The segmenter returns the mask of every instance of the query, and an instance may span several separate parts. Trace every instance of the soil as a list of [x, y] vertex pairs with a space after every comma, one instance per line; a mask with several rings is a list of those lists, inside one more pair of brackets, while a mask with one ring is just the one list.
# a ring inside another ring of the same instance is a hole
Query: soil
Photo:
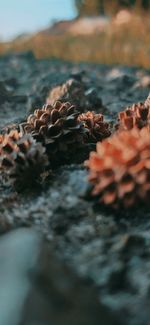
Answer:
[[[132, 211], [112, 211], [96, 206], [94, 202], [85, 197], [89, 187], [87, 180], [87, 171], [83, 165], [73, 162], [69, 165], [62, 166], [50, 173], [42, 187], [32, 190], [27, 190], [17, 193], [13, 188], [1, 186], [0, 203], [0, 230], [2, 234], [14, 229], [24, 227], [33, 228], [42, 233], [55, 257], [63, 267], [64, 263], [75, 276], [82, 281], [87, 280], [87, 289], [87, 294], [91, 292], [91, 286], [96, 289], [96, 295], [101, 303], [111, 312], [116, 315], [118, 324], [139, 325], [148, 325], [150, 316], [150, 212], [142, 208]], [[75, 92], [75, 98], [72, 91], [67, 90], [63, 97], [77, 104], [81, 111], [90, 109], [103, 113], [108, 120], [114, 121], [119, 111], [133, 103], [145, 100], [149, 93], [150, 79], [150, 70], [146, 70], [136, 67], [98, 65], [86, 63], [77, 64], [55, 60], [36, 60], [31, 52], [15, 55], [8, 55], [0, 58], [0, 128], [2, 133], [14, 128], [28, 116], [34, 109], [38, 108], [51, 98], [50, 94], [55, 87], [63, 85], [70, 80], [79, 91]], [[57, 100], [62, 98], [61, 86], [53, 94]], [[112, 324], [111, 319], [106, 319], [102, 324]], [[93, 307], [93, 297], [91, 293], [91, 310]], [[85, 324], [78, 320], [75, 324]], [[63, 324], [68, 324], [65, 318]], [[96, 324], [89, 321], [91, 325]]]

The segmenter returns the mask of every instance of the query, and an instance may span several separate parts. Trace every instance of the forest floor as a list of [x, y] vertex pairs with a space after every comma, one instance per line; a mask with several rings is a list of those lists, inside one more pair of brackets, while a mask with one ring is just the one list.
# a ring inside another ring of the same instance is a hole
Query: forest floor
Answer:
[[[53, 313], [53, 318], [48, 320], [42, 319], [41, 312], [33, 312], [46, 307], [33, 293], [28, 319], [26, 319], [29, 309], [29, 305], [25, 310], [25, 320], [19, 324], [35, 324], [37, 314], [40, 320], [38, 324], [70, 324], [108, 324], [148, 325], [150, 316], [149, 302], [150, 298], [150, 217], [149, 212], [141, 210], [112, 212], [96, 206], [92, 201], [85, 200], [84, 195], [87, 189], [87, 171], [82, 164], [75, 164], [73, 160], [71, 165], [62, 166], [54, 171], [52, 176], [48, 178], [42, 188], [18, 193], [11, 188], [1, 188], [0, 199], [0, 229], [2, 236], [0, 242], [0, 262], [1, 260], [1, 249], [6, 250], [5, 260], [14, 253], [14, 260], [20, 244], [8, 251], [9, 241], [13, 240], [6, 233], [13, 229], [14, 235], [14, 242], [17, 234], [14, 229], [22, 227], [35, 229], [44, 236], [47, 241], [48, 249], [52, 255], [46, 266], [46, 271], [50, 280], [43, 284], [48, 288], [44, 291], [46, 304], [51, 304], [51, 312], [49, 316]], [[18, 55], [8, 55], [0, 58], [0, 125], [1, 133], [26, 119], [27, 115], [44, 104], [50, 92], [55, 86], [64, 84], [68, 79], [73, 79], [81, 91], [79, 96], [69, 98], [73, 102], [82, 101], [87, 108], [102, 113], [110, 120], [114, 120], [119, 111], [133, 103], [145, 100], [149, 93], [150, 79], [150, 70], [145, 70], [141, 68], [124, 66], [82, 63], [78, 64], [65, 62], [57, 60], [36, 60], [31, 52]], [[73, 277], [75, 284], [77, 280], [76, 288], [72, 289], [71, 279], [67, 288], [66, 283], [68, 276], [64, 271], [64, 266]], [[61, 302], [64, 296], [68, 303], [72, 303], [72, 309]], [[79, 303], [80, 312], [74, 312], [74, 305]], [[86, 279], [86, 293], [81, 288]], [[68, 318], [62, 317], [63, 311], [69, 314]], [[30, 251], [29, 242], [27, 237], [27, 246]], [[55, 266], [56, 258], [59, 268]], [[81, 306], [85, 299], [85, 307]], [[0, 273], [0, 288], [2, 280]], [[57, 316], [60, 311], [61, 319]], [[40, 263], [44, 263], [41, 258]]]

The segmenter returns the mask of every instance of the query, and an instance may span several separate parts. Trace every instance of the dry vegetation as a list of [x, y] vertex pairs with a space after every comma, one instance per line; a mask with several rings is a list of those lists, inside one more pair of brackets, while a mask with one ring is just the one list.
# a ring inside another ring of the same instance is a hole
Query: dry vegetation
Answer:
[[37, 58], [60, 58], [65, 60], [69, 60], [77, 62], [82, 61], [111, 64], [116, 63], [131, 65], [139, 65], [145, 68], [150, 68], [150, 24], [149, 15], [143, 14], [141, 17], [133, 16], [129, 23], [118, 25], [112, 21], [104, 31], [98, 34], [82, 36], [74, 36], [68, 33], [61, 35], [51, 35], [40, 33], [26, 40], [16, 41], [9, 43], [0, 44], [0, 53], [3, 54], [6, 52], [16, 52], [32, 50]]

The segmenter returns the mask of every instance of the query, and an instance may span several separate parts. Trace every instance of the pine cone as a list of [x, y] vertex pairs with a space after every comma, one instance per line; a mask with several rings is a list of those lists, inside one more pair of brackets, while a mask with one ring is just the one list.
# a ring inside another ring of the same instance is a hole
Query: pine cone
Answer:
[[97, 152], [91, 152], [89, 159], [84, 164], [90, 169], [89, 180], [93, 185], [91, 195], [97, 197], [101, 203], [115, 208], [122, 207], [127, 208], [140, 203], [149, 203], [150, 197], [150, 131], [147, 127], [140, 130], [135, 128], [127, 132], [123, 131], [115, 134], [102, 142], [97, 143]]
[[12, 131], [8, 134], [0, 136], [0, 172], [4, 177], [6, 179], [12, 180], [15, 184], [22, 187], [32, 185], [37, 182], [38, 178], [48, 163], [47, 157], [45, 153], [45, 148], [43, 148], [41, 144], [36, 142], [31, 135], [26, 135], [22, 137], [17, 131]]
[[91, 143], [95, 143], [99, 141], [101, 141], [111, 135], [111, 133], [109, 129], [109, 123], [105, 122], [104, 120], [104, 116], [101, 114], [97, 114], [92, 111], [89, 111], [85, 113], [79, 115], [78, 120], [79, 121], [83, 123], [83, 125], [87, 131], [88, 136], [87, 138], [87, 142]]
[[26, 123], [22, 123], [20, 127], [23, 133], [30, 133], [36, 140], [41, 141], [46, 148], [47, 152], [50, 156], [51, 162], [55, 164], [57, 160], [57, 162], [67, 161], [72, 154], [74, 150], [78, 149], [84, 143], [84, 139], [86, 135], [86, 130], [83, 126], [81, 122], [77, 120], [78, 114], [74, 106], [67, 102], [66, 103], [56, 102], [54, 106], [49, 105], [45, 105], [42, 109], [35, 110], [34, 114], [29, 116]]
[[150, 121], [150, 106], [148, 106], [143, 103], [137, 103], [139, 104], [134, 104], [130, 107], [127, 107], [125, 111], [120, 112], [118, 118], [118, 124], [116, 125], [116, 129], [123, 130], [129, 130], [133, 128], [133, 127], [137, 127], [140, 129], [147, 125], [149, 125]]
[[66, 102], [70, 102], [72, 104], [76, 105], [82, 113], [89, 104], [89, 102], [87, 98], [85, 93], [83, 84], [74, 79], [70, 79], [61, 85], [54, 87], [50, 92], [47, 98], [46, 103], [52, 105], [54, 105], [56, 101]]

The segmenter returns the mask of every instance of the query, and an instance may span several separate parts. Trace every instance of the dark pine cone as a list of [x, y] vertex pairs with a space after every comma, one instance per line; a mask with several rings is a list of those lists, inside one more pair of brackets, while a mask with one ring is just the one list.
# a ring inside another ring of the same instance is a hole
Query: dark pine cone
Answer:
[[120, 112], [118, 118], [118, 124], [116, 125], [116, 129], [123, 130], [129, 130], [133, 128], [133, 127], [137, 127], [140, 129], [147, 125], [149, 125], [150, 121], [150, 106], [149, 106], [144, 103], [136, 103], [138, 104], [134, 104], [130, 107], [126, 107], [125, 111]]
[[0, 136], [0, 173], [3, 178], [11, 180], [16, 184], [14, 185], [19, 185], [19, 187], [29, 186], [35, 184], [38, 180], [40, 175], [48, 164], [48, 160], [45, 152], [45, 148], [39, 143], [34, 140], [31, 135], [24, 135], [23, 137], [16, 131], [12, 131], [8, 134]]
[[93, 187], [91, 195], [97, 198], [100, 203], [117, 208], [121, 207], [126, 208], [137, 206], [142, 202], [149, 204], [150, 196], [150, 130], [146, 127], [141, 130], [135, 128], [127, 132], [123, 131], [115, 134], [102, 142], [97, 143], [97, 151], [90, 154], [89, 160], [84, 163], [89, 169], [89, 181], [92, 183]]
[[78, 120], [79, 121], [83, 123], [83, 125], [87, 131], [88, 136], [87, 137], [87, 142], [91, 143], [95, 143], [99, 141], [101, 141], [111, 135], [111, 133], [109, 127], [109, 123], [105, 122], [104, 120], [104, 116], [101, 114], [97, 114], [92, 111], [89, 111], [85, 113], [79, 115]]
[[67, 162], [70, 157], [77, 149], [81, 147], [84, 142], [86, 135], [86, 131], [81, 122], [78, 121], [78, 113], [73, 105], [67, 102], [63, 103], [58, 101], [53, 105], [46, 105], [41, 109], [35, 110], [34, 114], [29, 116], [26, 123], [21, 124], [21, 131], [24, 133], [30, 133], [36, 140], [41, 141], [46, 148], [46, 150], [50, 157], [52, 163], [56, 164], [57, 163]]

